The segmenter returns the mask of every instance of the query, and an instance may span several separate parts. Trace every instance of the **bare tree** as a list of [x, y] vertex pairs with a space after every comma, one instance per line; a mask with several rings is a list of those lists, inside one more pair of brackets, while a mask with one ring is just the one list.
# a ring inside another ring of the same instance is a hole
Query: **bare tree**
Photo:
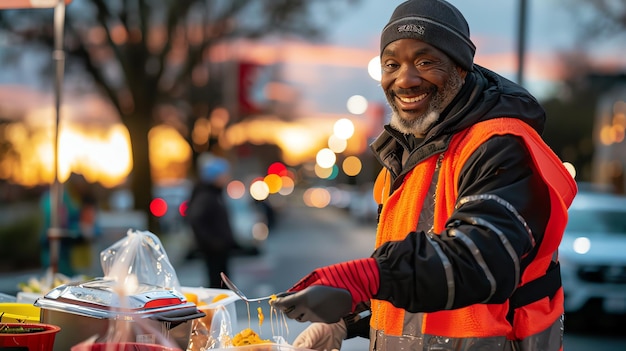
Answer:
[[623, 36], [626, 32], [626, 1], [622, 0], [577, 0], [571, 1], [567, 0], [564, 7], [572, 13], [574, 22], [579, 24], [577, 28], [582, 39], [587, 39], [596, 40], [600, 37], [605, 37], [618, 35]]
[[[207, 54], [214, 45], [238, 38], [260, 38], [268, 36], [298, 36], [313, 40], [323, 38], [322, 27], [351, 5], [356, 5], [360, 0], [114, 0], [74, 0], [67, 8], [65, 38], [67, 53], [67, 75], [85, 74], [101, 92], [117, 109], [131, 136], [134, 165], [131, 180], [136, 208], [147, 212], [152, 195], [152, 179], [148, 148], [148, 131], [156, 123], [155, 116], [164, 105], [179, 105], [193, 96], [194, 89], [207, 89], [207, 104], [218, 105], [223, 97], [219, 93], [220, 82], [209, 74], [207, 79], [199, 83], [193, 79], [194, 73], [205, 69], [208, 64]], [[0, 27], [16, 35], [24, 42], [52, 47], [52, 25], [50, 10], [16, 10], [0, 12]], [[151, 218], [150, 230], [156, 229], [156, 222]], [[189, 121], [182, 121], [181, 125], [190, 125]], [[186, 118], [193, 118], [193, 113], [189, 112]]]
[[544, 135], [556, 152], [576, 165], [579, 170], [578, 179], [585, 181], [592, 181], [592, 164], [594, 149], [593, 144], [594, 116], [597, 112], [597, 104], [604, 93], [626, 82], [624, 71], [607, 71], [598, 67], [593, 58], [598, 53], [593, 51], [595, 44], [616, 40], [617, 42], [626, 36], [626, 0], [559, 0], [565, 5], [561, 7], [569, 12], [576, 29], [577, 47], [560, 54], [559, 60], [562, 66], [562, 83], [552, 98], [543, 103], [549, 116]]

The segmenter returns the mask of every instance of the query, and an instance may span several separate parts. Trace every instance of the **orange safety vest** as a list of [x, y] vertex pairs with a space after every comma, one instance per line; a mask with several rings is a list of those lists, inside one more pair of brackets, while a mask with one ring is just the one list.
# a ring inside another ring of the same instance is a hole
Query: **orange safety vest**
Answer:
[[[438, 174], [433, 231], [438, 234], [444, 229], [447, 220], [453, 212], [458, 198], [458, 179], [464, 164], [477, 148], [490, 138], [497, 135], [516, 135], [523, 139], [540, 174], [548, 186], [551, 208], [550, 216], [541, 245], [534, 260], [525, 270], [521, 278], [520, 287], [544, 275], [556, 254], [567, 220], [567, 210], [577, 191], [575, 182], [558, 158], [531, 127], [519, 120], [511, 118], [499, 118], [481, 122], [454, 136], [444, 154]], [[502, 304], [476, 304], [462, 308], [423, 314], [421, 334], [434, 335], [455, 338], [476, 338], [498, 336], [505, 336], [510, 340], [520, 340], [545, 330], [555, 323], [563, 314], [563, 292], [561, 286], [552, 298], [547, 297], [516, 309], [513, 318], [513, 327], [507, 320], [509, 301]], [[385, 242], [401, 240], [410, 232], [415, 231], [423, 203], [438, 163], [439, 155], [434, 155], [419, 164], [407, 174], [402, 184], [391, 193], [390, 175], [386, 168], [381, 171], [374, 185], [374, 196], [379, 204], [383, 204], [377, 229], [376, 248]], [[372, 315], [370, 326], [386, 335], [404, 336], [403, 324], [406, 311], [395, 307], [387, 301], [372, 300]]]

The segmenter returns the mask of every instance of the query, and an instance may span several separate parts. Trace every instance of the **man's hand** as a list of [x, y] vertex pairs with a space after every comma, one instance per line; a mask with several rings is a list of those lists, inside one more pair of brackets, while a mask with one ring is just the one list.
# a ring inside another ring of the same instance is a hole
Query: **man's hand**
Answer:
[[285, 313], [288, 318], [296, 320], [300, 322], [311, 322], [334, 323], [340, 321], [342, 317], [350, 313], [351, 303], [352, 299], [350, 294], [347, 290], [321, 285], [314, 285], [297, 292], [280, 294], [274, 299], [270, 301], [271, 304]]
[[273, 305], [281, 309], [290, 318], [302, 321], [307, 321], [332, 323], [337, 322], [340, 318], [353, 311], [359, 303], [368, 301], [378, 290], [380, 281], [378, 265], [374, 258], [367, 258], [344, 262], [319, 268], [310, 273], [288, 290], [293, 295], [283, 294], [273, 301]]
[[299, 348], [305, 348], [320, 351], [325, 351], [340, 350], [343, 341], [347, 336], [346, 326], [343, 320], [340, 320], [339, 322], [331, 324], [321, 323], [313, 323], [309, 326], [297, 336], [293, 343], [293, 346]]
[[299, 291], [313, 285], [323, 285], [348, 290], [352, 297], [352, 312], [358, 303], [367, 301], [378, 292], [380, 281], [378, 264], [374, 258], [367, 258], [343, 262], [336, 264], [323, 267], [316, 269], [303, 278], [287, 291]]

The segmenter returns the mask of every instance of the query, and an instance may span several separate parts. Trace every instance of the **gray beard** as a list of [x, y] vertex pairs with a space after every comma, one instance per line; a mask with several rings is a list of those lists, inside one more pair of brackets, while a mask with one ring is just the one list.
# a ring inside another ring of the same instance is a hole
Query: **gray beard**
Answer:
[[460, 75], [456, 69], [453, 69], [452, 73], [442, 89], [439, 89], [429, 104], [428, 109], [421, 115], [413, 119], [409, 120], [400, 117], [397, 107], [390, 98], [388, 102], [392, 110], [390, 125], [395, 129], [404, 134], [412, 134], [419, 137], [423, 137], [437, 122], [441, 113], [451, 102], [460, 90], [464, 83], [464, 79]]
[[423, 137], [432, 127], [438, 120], [440, 115], [440, 111], [436, 111], [429, 108], [427, 112], [419, 118], [412, 120], [407, 120], [400, 117], [396, 109], [392, 107], [392, 112], [390, 124], [393, 128], [404, 134], [412, 134], [418, 137]]

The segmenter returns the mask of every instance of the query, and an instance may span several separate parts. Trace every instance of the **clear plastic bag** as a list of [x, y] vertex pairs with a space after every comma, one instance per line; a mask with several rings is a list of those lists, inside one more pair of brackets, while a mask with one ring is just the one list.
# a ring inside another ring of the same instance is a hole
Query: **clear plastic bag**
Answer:
[[148, 231], [137, 231], [129, 230], [125, 238], [121, 239], [100, 253], [100, 260], [105, 278], [116, 280], [120, 285], [127, 286], [133, 286], [135, 282], [152, 285], [164, 288], [180, 291], [180, 284], [174, 268], [170, 262], [162, 244], [158, 237], [154, 234]]
[[[180, 284], [175, 271], [158, 237], [149, 231], [138, 231], [128, 230], [127, 235], [100, 253], [100, 261], [104, 274], [103, 281], [113, 281], [112, 289], [119, 296], [120, 305], [115, 307], [123, 311], [130, 309], [129, 302], [125, 297], [135, 294], [147, 285], [157, 288], [180, 291]], [[79, 350], [96, 350], [100, 347], [106, 347], [106, 350], [126, 350], [126, 348], [116, 348], [134, 344], [146, 345], [153, 344], [164, 345], [174, 350], [179, 350], [174, 340], [170, 340], [160, 324], [153, 322], [150, 318], [142, 319], [115, 318], [109, 320], [107, 331], [102, 335], [95, 335], [77, 345], [83, 348]]]
[[199, 308], [206, 313], [205, 317], [193, 320], [190, 342], [186, 351], [203, 351], [211, 349], [232, 347], [232, 341], [233, 331], [231, 315], [225, 306], [221, 305], [217, 305], [216, 307], [203, 309]]

